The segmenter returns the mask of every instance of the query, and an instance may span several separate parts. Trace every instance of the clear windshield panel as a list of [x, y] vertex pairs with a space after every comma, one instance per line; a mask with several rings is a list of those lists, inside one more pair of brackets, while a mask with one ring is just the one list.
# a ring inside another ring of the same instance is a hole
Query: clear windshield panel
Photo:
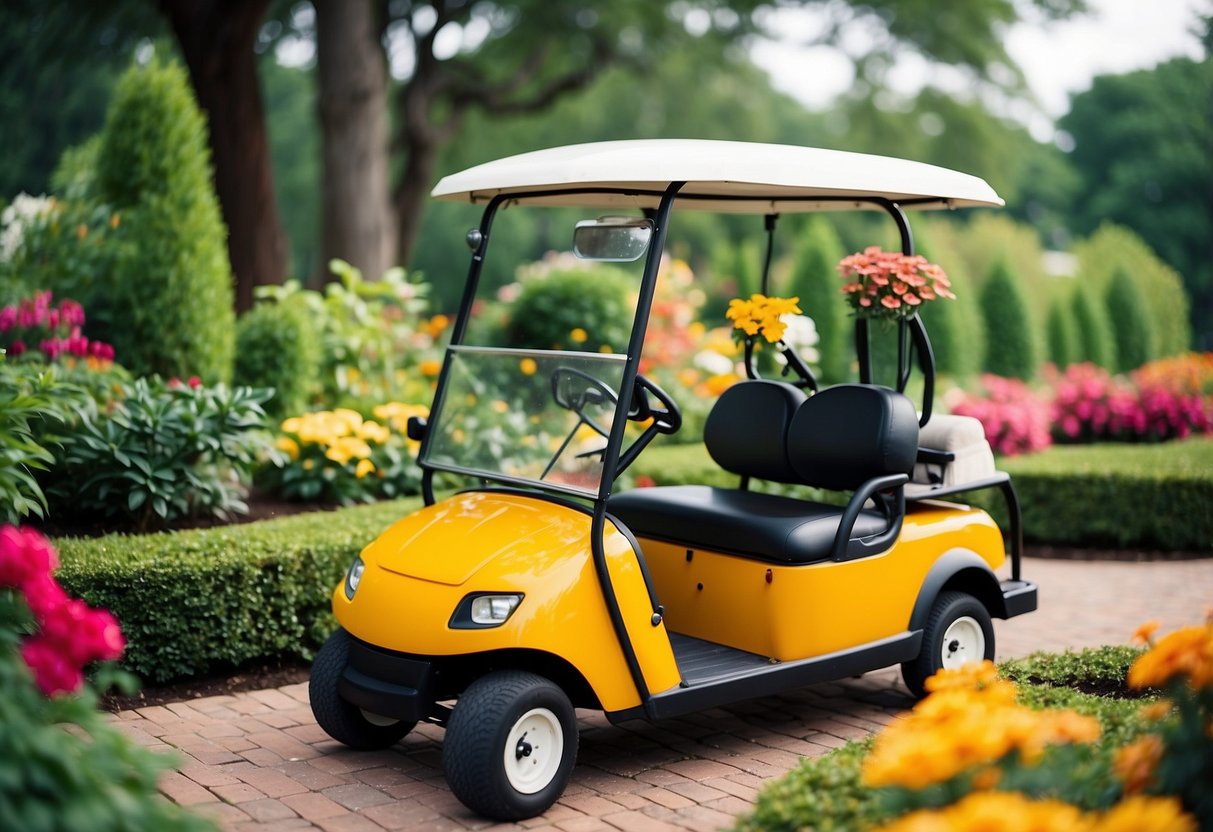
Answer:
[[431, 418], [423, 465], [511, 483], [535, 485], [581, 496], [596, 496], [601, 485], [604, 449], [615, 417], [625, 364], [624, 355], [550, 350], [525, 350], [453, 345], [443, 399]]

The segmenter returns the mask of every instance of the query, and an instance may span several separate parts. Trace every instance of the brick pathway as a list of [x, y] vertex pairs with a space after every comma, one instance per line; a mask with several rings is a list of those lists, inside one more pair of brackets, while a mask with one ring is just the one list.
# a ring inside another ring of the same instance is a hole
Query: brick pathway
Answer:
[[[133, 737], [152, 748], [177, 751], [180, 766], [162, 779], [162, 791], [172, 799], [218, 819], [226, 830], [320, 829], [329, 831], [519, 829], [571, 832], [651, 832], [719, 829], [748, 807], [765, 781], [789, 771], [801, 757], [818, 755], [880, 728], [911, 703], [894, 669], [835, 684], [822, 684], [791, 693], [656, 724], [637, 721], [613, 727], [596, 712], [581, 712], [581, 749], [572, 781], [563, 798], [543, 817], [517, 824], [494, 824], [470, 813], [448, 792], [441, 774], [441, 728], [423, 725], [390, 751], [352, 753], [328, 738], [316, 725], [308, 708], [306, 684], [124, 712], [114, 718]], [[1126, 642], [1138, 624], [1152, 617], [1164, 620], [1164, 631], [1201, 620], [1213, 601], [1213, 560], [1142, 563], [1027, 560], [1024, 574], [1040, 584], [1041, 610], [996, 626], [1000, 658], [1047, 650]]]

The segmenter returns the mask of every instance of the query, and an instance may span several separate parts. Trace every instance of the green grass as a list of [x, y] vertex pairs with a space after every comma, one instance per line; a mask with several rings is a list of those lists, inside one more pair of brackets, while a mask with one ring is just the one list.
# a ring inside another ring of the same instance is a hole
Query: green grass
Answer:
[[1058, 445], [1040, 453], [999, 459], [999, 467], [1012, 474], [1051, 475], [1131, 475], [1137, 477], [1164, 477], [1170, 479], [1193, 479], [1207, 481], [1213, 478], [1213, 438], [1195, 437], [1171, 442], [1147, 444], [1112, 443], [1088, 445]]

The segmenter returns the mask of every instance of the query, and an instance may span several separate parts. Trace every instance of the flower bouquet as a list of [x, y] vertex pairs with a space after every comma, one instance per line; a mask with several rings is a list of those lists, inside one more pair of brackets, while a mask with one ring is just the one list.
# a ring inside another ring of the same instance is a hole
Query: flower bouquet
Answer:
[[839, 273], [847, 283], [841, 287], [856, 314], [862, 317], [896, 320], [911, 317], [923, 302], [938, 298], [955, 299], [949, 280], [941, 267], [928, 261], [922, 256], [888, 252], [874, 246], [841, 259], [838, 267]]

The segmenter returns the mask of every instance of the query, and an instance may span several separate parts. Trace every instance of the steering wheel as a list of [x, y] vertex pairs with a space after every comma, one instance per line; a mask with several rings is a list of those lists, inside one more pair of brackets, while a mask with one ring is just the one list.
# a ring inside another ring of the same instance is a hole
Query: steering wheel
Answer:
[[565, 366], [556, 368], [550, 376], [553, 399], [560, 406], [577, 414], [579, 419], [605, 438], [610, 432], [585, 411], [590, 407], [607, 407], [613, 410], [618, 401], [617, 393], [604, 381], [583, 371]]
[[[632, 410], [627, 417], [641, 422], [652, 417], [654, 427], [658, 433], [673, 434], [681, 428], [682, 417], [679, 407], [663, 389], [647, 377], [637, 374], [632, 399]], [[650, 401], [650, 396], [660, 404], [660, 408], [654, 407]]]

